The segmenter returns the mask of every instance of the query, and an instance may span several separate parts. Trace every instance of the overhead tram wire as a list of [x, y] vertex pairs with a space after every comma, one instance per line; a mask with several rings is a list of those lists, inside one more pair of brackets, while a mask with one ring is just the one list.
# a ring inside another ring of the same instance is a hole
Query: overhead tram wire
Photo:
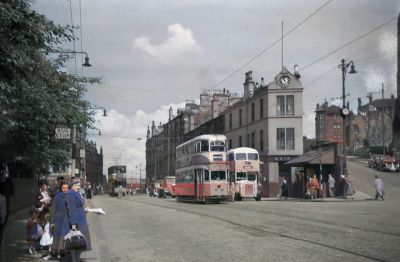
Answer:
[[[309, 87], [315, 83], [328, 75], [333, 72], [337, 70], [337, 66], [335, 66], [328, 71], [322, 74], [313, 80], [303, 85], [303, 88]], [[357, 61], [361, 61], [365, 62], [362, 64], [366, 64], [378, 61], [390, 59], [396, 59], [396, 57], [390, 55], [388, 56], [380, 57], [376, 58], [362, 59], [357, 60]], [[366, 88], [367, 92], [370, 88], [361, 82], [364, 80], [359, 74], [356, 74], [355, 77], [362, 81], [359, 81], [359, 82], [361, 86]], [[343, 98], [340, 97], [332, 97], [330, 98], [327, 99], [333, 101], [335, 100], [339, 100]], [[346, 95], [347, 96], [351, 95], [350, 94], [350, 93]], [[360, 68], [360, 67], [361, 66], [357, 67]]]
[[333, 54], [356, 42], [370, 34], [376, 31], [390, 23], [396, 20], [398, 18], [397, 16], [390, 19], [376, 27], [365, 33], [364, 33], [350, 41], [343, 45], [337, 48], [323, 56], [312, 62], [300, 68], [299, 69], [299, 70], [303, 70], [319, 62]]
[[[82, 23], [82, 9], [81, 0], [79, 0], [79, 22], [80, 26], [79, 24], [80, 36], [80, 50], [82, 53], [83, 49], [83, 40]], [[81, 69], [82, 75], [83, 76], [84, 67], [82, 65]], [[81, 56], [81, 64], [83, 64], [83, 56]]]
[[[371, 58], [357, 59], [355, 59], [359, 62], [364, 62], [361, 64], [367, 64], [372, 63], [378, 61], [388, 60], [392, 59], [396, 59], [396, 56], [394, 55], [389, 55], [387, 56]], [[334, 66], [334, 67], [330, 69], [326, 72], [320, 75], [309, 82], [303, 85], [303, 88], [305, 88], [312, 85], [319, 80], [320, 80], [325, 77], [331, 73], [336, 71], [337, 67], [338, 66]], [[360, 64], [359, 68], [361, 66]], [[359, 77], [358, 75], [357, 77]]]
[[[70, 17], [72, 30], [72, 34], [73, 40], [72, 38], [73, 46], [73, 51], [75, 54], [76, 50], [75, 40], [74, 27], [73, 19], [72, 6], [72, 0], [69, 0], [70, 4]], [[75, 66], [75, 71], [77, 75], [78, 69], [77, 64], [76, 53], [74, 56]]]
[[325, 77], [331, 73], [337, 70], [337, 66], [335, 64], [335, 66], [326, 72], [322, 74], [313, 80], [309, 82], [304, 85], [303, 84], [303, 88], [305, 88], [313, 84], [321, 79]]
[[213, 90], [215, 89], [221, 84], [227, 80], [240, 71], [249, 64], [262, 55], [278, 43], [284, 38], [295, 30], [316, 14], [331, 2], [334, 0], [329, 0], [309, 15], [299, 23], [281, 37], [265, 48], [255, 56], [246, 62], [241, 66], [226, 77], [220, 81], [211, 88]]

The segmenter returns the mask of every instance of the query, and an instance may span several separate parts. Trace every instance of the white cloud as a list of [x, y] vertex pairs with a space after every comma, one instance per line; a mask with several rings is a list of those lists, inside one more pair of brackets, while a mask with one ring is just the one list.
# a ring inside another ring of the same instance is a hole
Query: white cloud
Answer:
[[139, 177], [139, 169], [135, 167], [142, 163], [142, 179], [145, 175], [145, 144], [146, 140], [147, 126], [151, 126], [153, 119], [157, 127], [160, 123], [165, 124], [168, 120], [168, 111], [171, 106], [176, 116], [176, 109], [184, 107], [185, 102], [181, 104], [177, 104], [161, 105], [156, 111], [147, 113], [141, 110], [137, 111], [134, 115], [130, 116], [121, 113], [114, 109], [108, 110], [108, 117], [103, 117], [100, 111], [95, 117], [98, 121], [97, 128], [101, 131], [101, 135], [92, 135], [90, 138], [96, 141], [97, 145], [103, 147], [104, 159], [104, 173], [107, 173], [108, 167], [116, 164], [127, 165], [127, 174], [135, 177]]
[[165, 41], [159, 44], [153, 44], [150, 38], [146, 36], [142, 36], [133, 40], [133, 47], [147, 54], [161, 62], [167, 63], [181, 58], [186, 54], [199, 52], [201, 48], [196, 42], [194, 38], [191, 30], [184, 27], [178, 23], [168, 26], [168, 32], [169, 36], [165, 40]]
[[391, 56], [395, 55], [397, 46], [397, 37], [395, 33], [393, 32], [388, 32], [386, 31], [382, 33], [379, 39], [379, 50], [386, 56]]
[[306, 136], [308, 137], [306, 138], [315, 138], [315, 114], [312, 110], [308, 112], [305, 112], [305, 117], [303, 117], [303, 135]]
[[373, 69], [367, 69], [364, 77], [364, 81], [365, 85], [367, 88], [367, 92], [378, 92], [380, 89], [383, 82], [384, 84], [386, 79], [385, 76], [380, 71]]

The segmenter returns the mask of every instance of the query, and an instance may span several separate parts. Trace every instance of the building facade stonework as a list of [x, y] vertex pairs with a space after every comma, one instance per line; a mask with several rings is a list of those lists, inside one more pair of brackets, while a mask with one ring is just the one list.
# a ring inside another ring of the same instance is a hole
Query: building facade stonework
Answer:
[[227, 137], [228, 148], [234, 148], [244, 146], [250, 147], [255, 149], [259, 152], [262, 163], [263, 161], [261, 182], [263, 189], [263, 196], [276, 196], [280, 191], [280, 182], [284, 177], [290, 183], [293, 172], [290, 167], [285, 166], [284, 163], [289, 160], [303, 154], [303, 96], [303, 88], [298, 76], [292, 74], [287, 69], [283, 69], [268, 85], [256, 85], [253, 80], [251, 71], [246, 73], [244, 85], [244, 96], [240, 101], [223, 112], [225, 116], [225, 134]]
[[91, 183], [91, 184], [95, 186], [99, 186], [103, 185], [103, 150], [101, 146], [99, 151], [98, 152], [96, 144], [93, 142], [86, 141], [85, 151], [86, 173], [86, 181]]
[[283, 164], [289, 160], [303, 154], [303, 90], [298, 73], [293, 74], [284, 68], [270, 83], [265, 84], [262, 78], [260, 86], [252, 80], [252, 71], [245, 73], [244, 94], [242, 98], [225, 90], [211, 93], [203, 92], [200, 98], [200, 105], [192, 104], [177, 112], [177, 116], [173, 118], [171, 108], [169, 121], [165, 124], [156, 127], [154, 123], [148, 128], [146, 146], [146, 174], [148, 183], [154, 182], [166, 176], [175, 174], [175, 152], [176, 146], [197, 136], [205, 134], [226, 134], [228, 149], [245, 146], [251, 147], [259, 151], [262, 164], [262, 173], [259, 178], [263, 191], [263, 196], [276, 196], [280, 191], [280, 184], [284, 177], [290, 183], [295, 170]]

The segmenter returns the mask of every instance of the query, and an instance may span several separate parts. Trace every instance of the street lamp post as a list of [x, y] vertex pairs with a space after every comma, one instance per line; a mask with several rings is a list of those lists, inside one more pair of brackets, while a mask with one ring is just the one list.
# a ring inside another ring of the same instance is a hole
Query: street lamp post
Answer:
[[141, 183], [141, 163], [140, 161], [139, 170], [139, 177], [140, 175], [139, 181], [140, 185], [139, 188], [139, 194], [143, 193], [142, 192]]
[[341, 59], [341, 64], [337, 67], [341, 68], [342, 72], [342, 106], [343, 124], [342, 151], [341, 172], [344, 175], [346, 172], [347, 165], [346, 160], [346, 126], [347, 120], [346, 118], [349, 113], [349, 108], [346, 107], [346, 103], [345, 98], [346, 98], [345, 87], [345, 82], [346, 74], [348, 70], [348, 69], [350, 65], [350, 71], [347, 73], [353, 74], [357, 73], [355, 69], [355, 67], [353, 61], [349, 61], [347, 64], [345, 59]]
[[93, 66], [89, 63], [89, 57], [87, 53], [83, 51], [58, 51], [50, 50], [46, 50], [41, 52], [46, 54], [51, 53], [68, 54], [84, 54], [85, 56], [85, 62], [81, 65], [85, 67], [89, 67]]

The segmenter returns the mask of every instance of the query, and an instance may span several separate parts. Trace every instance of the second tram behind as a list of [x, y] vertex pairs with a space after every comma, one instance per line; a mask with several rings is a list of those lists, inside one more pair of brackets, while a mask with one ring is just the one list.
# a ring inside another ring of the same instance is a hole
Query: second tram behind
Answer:
[[245, 198], [253, 198], [258, 201], [261, 199], [261, 195], [259, 183], [260, 164], [259, 155], [256, 149], [245, 147], [239, 147], [228, 151], [229, 169], [229, 176], [231, 197], [233, 201], [239, 201]]

